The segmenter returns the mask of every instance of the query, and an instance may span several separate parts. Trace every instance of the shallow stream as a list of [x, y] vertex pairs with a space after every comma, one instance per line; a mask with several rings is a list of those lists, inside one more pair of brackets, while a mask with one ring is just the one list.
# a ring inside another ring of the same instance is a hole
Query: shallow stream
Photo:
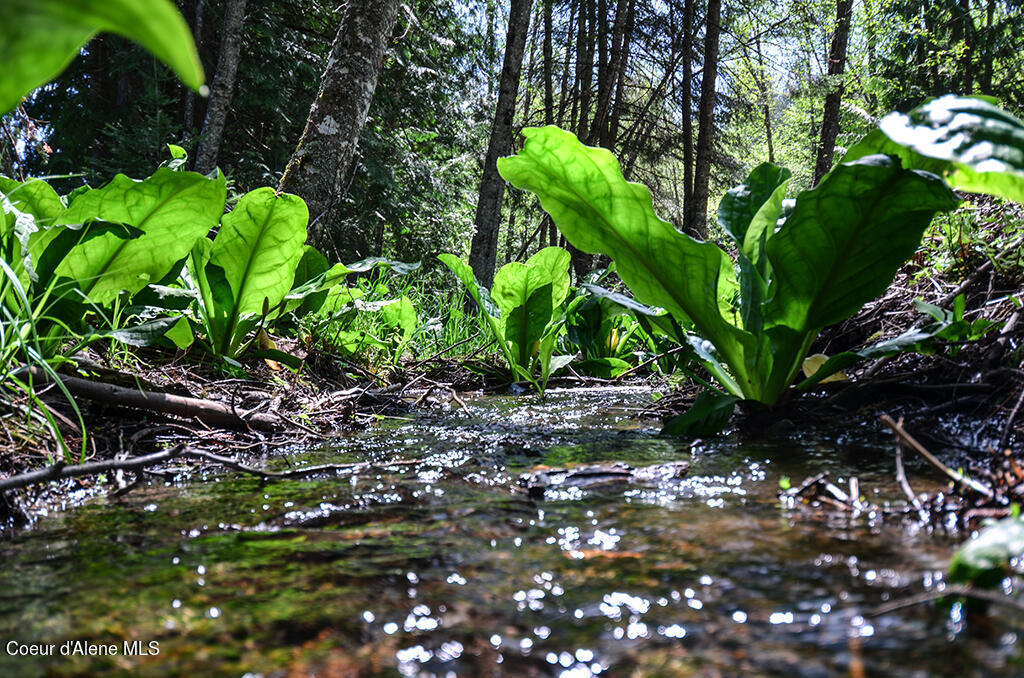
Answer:
[[[223, 472], [167, 486], [156, 482], [119, 500], [104, 499], [48, 516], [0, 546], [0, 676], [68, 675], [319, 676], [851, 676], [1024, 676], [1023, 619], [999, 608], [970, 618], [960, 605], [913, 604], [876, 616], [885, 606], [939, 589], [955, 538], [868, 513], [856, 516], [784, 507], [777, 496], [781, 477], [800, 479], [827, 469], [836, 481], [855, 475], [871, 501], [885, 501], [873, 488], [893, 488], [892, 439], [868, 430], [809, 433], [756, 442], [735, 435], [698, 441], [658, 437], [656, 422], [634, 419], [650, 395], [625, 389], [552, 390], [547, 397], [484, 397], [468, 400], [469, 416], [460, 409], [423, 411], [406, 421], [387, 421], [332, 446], [272, 457], [270, 468], [353, 461], [415, 459], [419, 463], [366, 473], [268, 483]], [[532, 467], [620, 460], [639, 465], [690, 459], [689, 475], [652, 486], [631, 485], [550, 491], [539, 500], [515, 489], [517, 474]], [[910, 468], [915, 489], [929, 489], [926, 468]]]

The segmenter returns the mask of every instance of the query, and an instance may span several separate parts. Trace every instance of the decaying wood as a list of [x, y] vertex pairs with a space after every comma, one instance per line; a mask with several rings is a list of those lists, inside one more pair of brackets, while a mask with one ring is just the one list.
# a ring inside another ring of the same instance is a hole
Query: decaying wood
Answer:
[[[127, 407], [174, 415], [190, 419], [194, 418], [210, 426], [243, 430], [252, 429], [267, 431], [277, 431], [286, 427], [278, 416], [258, 413], [242, 417], [229, 406], [218, 402], [164, 393], [138, 390], [66, 375], [58, 375], [62, 383], [73, 396], [123, 407]], [[51, 378], [43, 370], [33, 367], [29, 371], [33, 380], [38, 383], [50, 382]]]

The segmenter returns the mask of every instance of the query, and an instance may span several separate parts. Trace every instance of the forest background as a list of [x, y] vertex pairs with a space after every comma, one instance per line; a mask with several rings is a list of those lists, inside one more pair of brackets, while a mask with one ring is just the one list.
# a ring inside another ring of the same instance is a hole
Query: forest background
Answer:
[[[0, 175], [53, 177], [61, 193], [84, 184], [101, 186], [118, 172], [144, 177], [166, 156], [168, 142], [185, 147], [196, 170], [223, 169], [229, 180], [229, 200], [259, 186], [278, 185], [299, 141], [334, 45], [361, 15], [384, 17], [370, 28], [385, 33], [378, 81], [355, 149], [338, 170], [339, 188], [322, 210], [311, 196], [311, 231], [330, 257], [343, 262], [377, 255], [437, 267], [437, 253], [468, 254], [479, 279], [488, 284], [495, 268], [562, 240], [531, 195], [515, 190], [480, 191], [492, 155], [509, 155], [517, 144], [519, 128], [552, 123], [573, 131], [586, 143], [610, 148], [621, 160], [625, 176], [650, 186], [658, 212], [682, 231], [704, 238], [721, 236], [708, 212], [722, 194], [765, 160], [793, 170], [792, 190], [812, 187], [846, 149], [890, 110], [906, 110], [945, 92], [994, 95], [1011, 111], [1020, 111], [1023, 19], [1014, 2], [999, 0], [796, 0], [784, 3], [749, 0], [566, 0], [364, 2], [352, 0], [344, 7], [317, 0], [179, 0], [214, 90], [211, 98], [198, 97], [148, 52], [115, 35], [102, 34], [54, 81], [1, 121]], [[573, 250], [574, 269], [583, 275], [594, 263]], [[504, 119], [508, 131], [494, 137]]]

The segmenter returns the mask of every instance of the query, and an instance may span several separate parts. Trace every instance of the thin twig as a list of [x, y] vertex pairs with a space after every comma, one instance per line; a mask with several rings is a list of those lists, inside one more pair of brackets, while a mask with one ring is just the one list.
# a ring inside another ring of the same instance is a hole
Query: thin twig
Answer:
[[470, 412], [465, 402], [462, 400], [454, 389], [455, 388], [447, 387], [451, 395], [453, 400], [458, 404], [465, 413], [465, 414], [470, 415]]
[[424, 359], [418, 360], [409, 364], [408, 367], [413, 368], [432, 361], [455, 348], [471, 341], [479, 337], [480, 333], [478, 331], [472, 335], [461, 340], [435, 353], [429, 357]]
[[627, 370], [616, 377], [615, 380], [620, 380], [661, 359], [677, 353], [682, 352], [691, 348], [689, 345], [682, 345], [673, 348], [665, 352], [655, 356]]
[[907, 447], [914, 450], [940, 471], [955, 482], [983, 495], [991, 500], [994, 496], [993, 490], [981, 483], [970, 478], [965, 475], [946, 466], [933, 455], [919, 442], [903, 429], [902, 422], [898, 423], [887, 414], [882, 414], [880, 418], [883, 423], [890, 428]]
[[379, 463], [361, 462], [341, 464], [328, 464], [277, 472], [266, 471], [243, 464], [237, 460], [183, 445], [179, 445], [166, 450], [128, 459], [96, 461], [75, 465], [68, 465], [60, 461], [43, 469], [0, 479], [0, 493], [58, 479], [77, 477], [115, 471], [144, 471], [149, 467], [179, 458], [188, 458], [209, 461], [243, 473], [254, 475], [263, 479], [288, 479], [329, 472], [350, 471], [377, 468], [382, 469], [419, 464], [419, 460], [399, 460]]
[[1013, 598], [990, 591], [978, 589], [966, 586], [949, 586], [942, 591], [928, 592], [885, 604], [865, 613], [866, 617], [875, 617], [880, 616], [909, 607], [942, 599], [951, 596], [961, 596], [972, 598], [1010, 607], [1020, 611], [1024, 611], [1024, 603]]
[[1006, 449], [1012, 431], [1014, 422], [1024, 402], [1024, 387], [1022, 387], [1021, 392], [1004, 426], [999, 443], [999, 449]]
[[896, 478], [898, 483], [906, 496], [910, 502], [917, 511], [922, 522], [927, 522], [928, 515], [921, 503], [919, 499], [913, 491], [906, 476], [902, 456], [902, 446], [897, 444], [895, 454]]

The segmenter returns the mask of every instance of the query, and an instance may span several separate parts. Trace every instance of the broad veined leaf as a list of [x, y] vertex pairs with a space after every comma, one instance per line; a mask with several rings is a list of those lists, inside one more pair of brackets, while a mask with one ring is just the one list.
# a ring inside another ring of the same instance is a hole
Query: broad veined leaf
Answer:
[[33, 215], [40, 224], [47, 225], [54, 223], [64, 210], [64, 205], [59, 196], [48, 183], [39, 179], [32, 179], [24, 183], [0, 176], [0, 192], [7, 196], [11, 202], [18, 210]]
[[344, 265], [345, 270], [349, 273], [359, 273], [366, 272], [379, 267], [386, 267], [400, 275], [407, 275], [418, 270], [421, 266], [421, 262], [403, 262], [395, 260], [391, 260], [381, 257], [368, 257], [368, 258], [349, 264]]
[[583, 146], [572, 134], [551, 126], [525, 129], [526, 145], [517, 156], [498, 159], [500, 174], [515, 186], [534, 192], [567, 239], [584, 252], [607, 254], [615, 260], [618, 274], [642, 303], [663, 307], [679, 319], [691, 321], [702, 335], [712, 340], [741, 381], [747, 381], [743, 356], [745, 345], [753, 344], [753, 337], [727, 321], [720, 309], [720, 300], [736, 297], [735, 284], [726, 273], [732, 271], [732, 261], [714, 244], [697, 241], [681, 233], [655, 214], [650, 193], [645, 186], [625, 181], [616, 158], [607, 150]]
[[300, 308], [297, 315], [301, 316], [318, 311], [323, 306], [329, 292], [323, 285], [325, 278], [330, 266], [325, 256], [314, 247], [305, 244], [294, 274], [291, 289], [286, 296], [286, 302], [281, 311], [283, 313]]
[[454, 255], [447, 253], [438, 255], [438, 259], [451, 269], [463, 284], [470, 296], [480, 309], [508, 363], [509, 369], [513, 369], [516, 364], [515, 358], [510, 351], [508, 344], [503, 340], [504, 336], [503, 323], [501, 319], [501, 311], [491, 298], [487, 289], [479, 284], [470, 266]]
[[216, 226], [223, 211], [226, 193], [225, 178], [221, 173], [215, 180], [193, 172], [180, 172], [161, 167], [149, 179], [138, 181], [119, 174], [103, 188], [90, 190], [78, 196], [72, 204], [58, 219], [58, 224], [74, 224], [92, 222], [111, 222], [125, 224], [139, 231], [138, 237], [127, 238], [108, 231], [93, 236], [90, 231], [103, 228], [102, 224], [92, 223], [85, 227], [82, 242], [72, 248], [57, 268], [57, 273], [78, 281], [83, 291], [96, 303], [106, 303], [113, 300], [123, 289], [134, 294], [151, 282], [158, 281], [189, 253], [195, 242]]
[[97, 336], [112, 338], [129, 345], [143, 347], [152, 345], [175, 330], [179, 333], [172, 340], [180, 340], [183, 336], [179, 327], [183, 320], [181, 316], [163, 317], [150, 320], [134, 326], [97, 332]]
[[1024, 203], [1024, 122], [983, 98], [947, 95], [930, 101], [906, 114], [894, 112], [882, 119], [877, 130], [868, 135], [847, 153], [844, 162], [875, 153], [898, 155], [906, 168], [921, 169], [941, 175], [955, 188], [968, 192], [987, 193]]
[[213, 243], [210, 262], [223, 268], [234, 297], [234, 313], [261, 312], [266, 302], [271, 308], [279, 303], [291, 288], [297, 266], [302, 257], [309, 211], [301, 198], [290, 194], [276, 194], [272, 188], [266, 187], [249, 192], [240, 199], [233, 211], [223, 216], [221, 227]]
[[750, 172], [745, 182], [728, 191], [719, 203], [717, 214], [719, 224], [741, 247], [745, 242], [748, 230], [763, 205], [772, 198], [779, 188], [786, 185], [791, 176], [791, 171], [767, 162], [760, 165]]
[[545, 271], [552, 283], [552, 307], [558, 307], [568, 296], [570, 285], [569, 267], [571, 259], [569, 252], [559, 247], [547, 247], [542, 249], [528, 259], [524, 264]]
[[382, 320], [390, 327], [398, 328], [401, 333], [401, 340], [403, 344], [411, 338], [419, 326], [419, 322], [415, 306], [407, 296], [403, 296], [384, 307], [381, 311]]
[[801, 335], [812, 332], [852, 315], [865, 303], [885, 290], [901, 264], [912, 255], [918, 246], [923, 232], [936, 212], [952, 210], [959, 204], [956, 196], [941, 179], [931, 174], [903, 169], [888, 156], [869, 156], [852, 163], [838, 166], [814, 189], [800, 193], [794, 209], [779, 232], [768, 241], [766, 249], [772, 269], [770, 295], [764, 310], [765, 327], [783, 325]]
[[697, 398], [693, 406], [687, 411], [669, 420], [664, 426], [661, 433], [665, 435], [683, 435], [694, 436], [713, 435], [719, 433], [728, 423], [740, 398], [733, 395], [726, 395], [704, 391]]
[[212, 346], [217, 346], [227, 327], [226, 309], [230, 308], [232, 301], [231, 289], [224, 276], [222, 268], [209, 266], [213, 243], [206, 237], [197, 240], [188, 256], [186, 263], [189, 276], [198, 293], [200, 301], [200, 314], [208, 343]]
[[534, 344], [544, 336], [556, 309], [568, 295], [570, 254], [559, 247], [549, 247], [541, 250], [524, 263], [512, 262], [502, 267], [495, 276], [490, 295], [501, 311], [501, 325], [505, 340], [510, 343], [510, 350], [520, 367], [527, 368], [534, 352]]
[[4, 0], [0, 5], [0, 61], [4, 66], [0, 73], [0, 114], [4, 114], [15, 108], [31, 91], [56, 77], [95, 34], [102, 31], [116, 33], [138, 43], [169, 66], [187, 86], [197, 90], [203, 83], [203, 71], [188, 25], [170, 0]]
[[291, 286], [296, 268], [302, 256], [309, 211], [301, 198], [290, 194], [276, 194], [273, 189], [266, 187], [249, 192], [240, 199], [234, 210], [223, 217], [220, 229], [212, 245], [207, 274], [212, 279], [214, 272], [221, 270], [230, 290], [231, 302], [223, 311], [228, 323], [223, 333], [216, 341], [220, 354], [230, 357], [236, 356], [247, 332], [254, 324], [252, 319], [267, 313], [281, 303]]
[[519, 366], [526, 367], [533, 351], [533, 344], [541, 339], [553, 313], [553, 285], [548, 271], [517, 262], [513, 262], [504, 266], [496, 273], [491, 292], [493, 299], [501, 310], [502, 337], [509, 343], [511, 352]]
[[[53, 225], [64, 210], [64, 206], [58, 195], [45, 181], [33, 179], [23, 183], [0, 176], [0, 193], [4, 197], [0, 209], [6, 216], [7, 222], [13, 229], [12, 234], [21, 246], [20, 260], [25, 273], [23, 283], [40, 282], [40, 277], [36, 269], [43, 252], [49, 245], [65, 228]], [[51, 270], [44, 275], [43, 286], [47, 283]], [[11, 263], [15, 263], [12, 256]]]
[[584, 360], [577, 364], [574, 369], [581, 374], [606, 379], [613, 379], [628, 371], [632, 366], [627, 362], [619, 358], [611, 357]]

